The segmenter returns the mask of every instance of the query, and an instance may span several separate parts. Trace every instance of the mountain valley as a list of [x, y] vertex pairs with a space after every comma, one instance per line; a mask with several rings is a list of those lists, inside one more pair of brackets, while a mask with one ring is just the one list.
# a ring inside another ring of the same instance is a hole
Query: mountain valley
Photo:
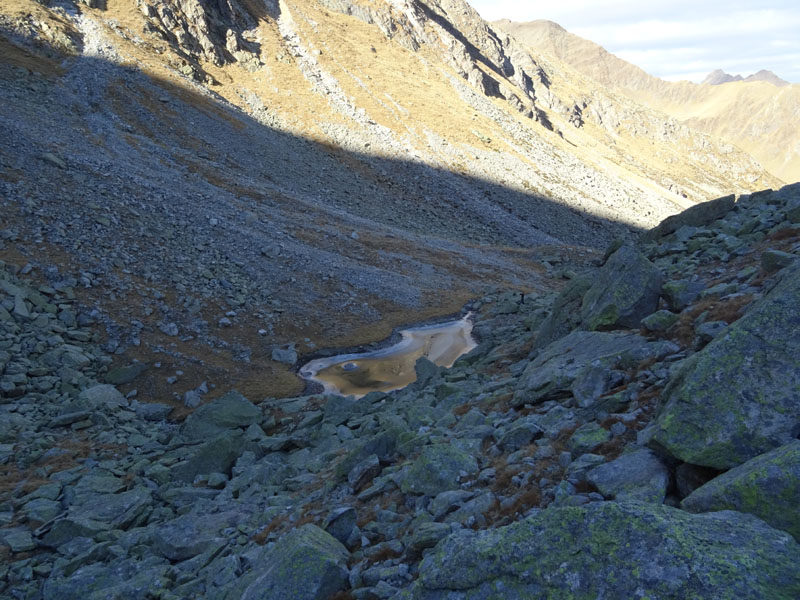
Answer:
[[[126, 598], [311, 599], [670, 598], [797, 598], [800, 594], [797, 498], [800, 467], [797, 351], [800, 214], [791, 109], [797, 86], [738, 81], [700, 86], [654, 82], [551, 27], [491, 25], [462, 0], [7, 0], [0, 9], [0, 510], [0, 597], [52, 600]], [[440, 323], [469, 313], [477, 345], [447, 369], [420, 357], [409, 387], [355, 397], [332, 394], [298, 376], [310, 360], [388, 347], [410, 325]]]

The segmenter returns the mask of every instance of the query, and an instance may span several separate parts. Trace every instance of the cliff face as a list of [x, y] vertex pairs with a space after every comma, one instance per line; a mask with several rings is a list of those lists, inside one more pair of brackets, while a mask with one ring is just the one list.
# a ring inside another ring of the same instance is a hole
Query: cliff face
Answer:
[[514, 36], [531, 51], [552, 57], [556, 62], [567, 64], [604, 87], [615, 91], [642, 105], [671, 116], [691, 128], [725, 140], [756, 158], [770, 173], [788, 183], [800, 180], [800, 155], [797, 150], [797, 108], [800, 96], [800, 85], [785, 82], [768, 71], [762, 71], [744, 78], [737, 78], [715, 71], [700, 85], [688, 82], [669, 82], [650, 76], [641, 69], [614, 56], [597, 44], [569, 33], [557, 24], [547, 21], [523, 23], [500, 21], [496, 26]]

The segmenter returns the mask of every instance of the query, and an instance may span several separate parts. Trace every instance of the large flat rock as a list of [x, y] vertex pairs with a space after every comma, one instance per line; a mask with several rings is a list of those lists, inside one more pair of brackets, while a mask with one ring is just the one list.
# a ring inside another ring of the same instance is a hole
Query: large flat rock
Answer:
[[489, 600], [633, 598], [683, 599], [795, 599], [800, 597], [800, 573], [796, 566], [800, 557], [800, 547], [789, 534], [773, 529], [753, 516], [731, 511], [694, 515], [662, 505], [608, 502], [579, 507], [547, 509], [524, 521], [495, 530], [458, 532], [444, 539], [421, 564], [418, 581], [403, 598], [417, 600]]

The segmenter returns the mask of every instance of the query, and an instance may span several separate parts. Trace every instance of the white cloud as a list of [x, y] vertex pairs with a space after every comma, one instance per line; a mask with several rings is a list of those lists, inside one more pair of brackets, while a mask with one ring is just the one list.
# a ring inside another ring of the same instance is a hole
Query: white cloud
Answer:
[[556, 21], [570, 31], [604, 46], [608, 50], [655, 75], [669, 79], [682, 78], [700, 80], [710, 71], [716, 68], [745, 75], [760, 69], [769, 69], [785, 79], [800, 82], [800, 62], [795, 58], [800, 49], [800, 4], [795, 0], [766, 0], [761, 3], [744, 0], [698, 2], [694, 0], [651, 0], [647, 2], [624, 0], [577, 0], [569, 2], [537, 1], [524, 2], [478, 0], [471, 3], [487, 19], [509, 18], [518, 22], [542, 18]]

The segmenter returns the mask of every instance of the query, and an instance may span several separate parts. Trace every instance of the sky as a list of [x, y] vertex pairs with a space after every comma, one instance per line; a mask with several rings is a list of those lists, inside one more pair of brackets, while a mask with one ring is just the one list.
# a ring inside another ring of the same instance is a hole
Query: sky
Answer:
[[542, 1], [496, 0], [466, 0], [488, 21], [506, 18], [516, 21], [547, 19], [556, 22], [569, 31], [601, 45], [608, 51], [658, 77], [673, 81], [684, 79], [699, 82], [711, 71], [719, 68], [730, 74], [746, 76], [762, 69], [770, 70], [787, 81], [800, 83], [800, 0], [765, 0], [761, 2], [738, 0], [553, 0]]

